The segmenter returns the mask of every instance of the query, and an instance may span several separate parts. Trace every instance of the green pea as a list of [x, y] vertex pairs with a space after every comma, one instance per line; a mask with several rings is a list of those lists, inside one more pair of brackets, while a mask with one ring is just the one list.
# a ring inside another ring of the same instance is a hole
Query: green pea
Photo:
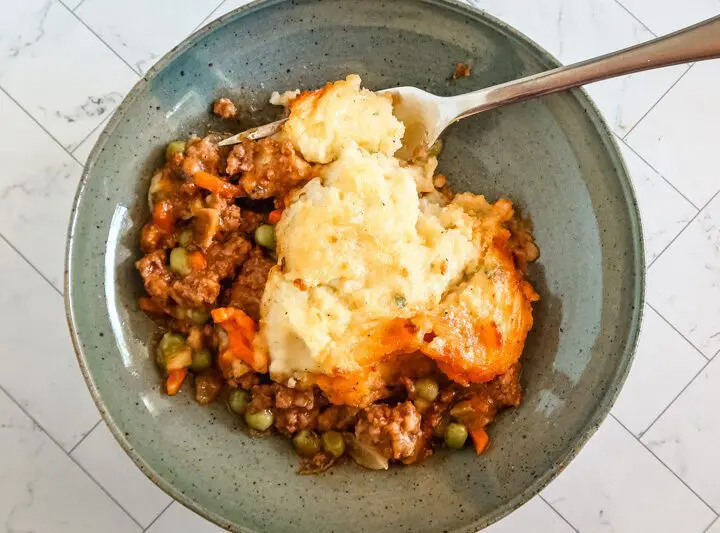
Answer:
[[262, 246], [271, 250], [275, 248], [276, 241], [275, 238], [275, 229], [273, 225], [267, 224], [263, 224], [258, 227], [255, 232], [254, 236], [256, 243]]
[[407, 299], [402, 295], [398, 294], [394, 296], [394, 301], [396, 306], [401, 309], [405, 307], [407, 303]]
[[241, 414], [245, 412], [250, 401], [250, 397], [248, 392], [242, 389], [235, 388], [230, 391], [228, 399], [228, 405], [231, 410], [232, 411], [238, 414]]
[[322, 434], [321, 438], [322, 442], [322, 446], [325, 451], [336, 457], [340, 457], [344, 454], [346, 445], [342, 434], [336, 431], [329, 431]]
[[162, 337], [158, 347], [156, 359], [159, 366], [166, 371], [175, 370], [189, 366], [192, 360], [192, 356], [191, 351], [184, 337], [176, 333], [167, 332]]
[[419, 396], [415, 398], [413, 402], [417, 411], [422, 414], [429, 409], [433, 402], [431, 402], [422, 397]]
[[186, 148], [186, 142], [181, 140], [176, 140], [169, 143], [166, 148], [166, 158], [169, 159], [175, 154], [184, 152]]
[[441, 139], [437, 139], [431, 146], [428, 151], [428, 156], [431, 157], [438, 157], [443, 148], [443, 142]]
[[190, 367], [192, 371], [198, 372], [209, 368], [212, 364], [212, 355], [210, 351], [206, 349], [204, 349], [197, 351], [193, 352], [192, 357], [192, 362]]
[[171, 332], [166, 332], [161, 339], [159, 345], [159, 350], [162, 351], [164, 355], [170, 355], [185, 347], [186, 345], [186, 341], [185, 337], [179, 334]]
[[183, 247], [175, 247], [170, 253], [170, 269], [174, 272], [182, 276], [185, 276], [191, 272], [191, 267], [189, 263], [187, 252]]
[[463, 447], [468, 436], [467, 428], [464, 425], [456, 423], [450, 423], [445, 430], [444, 439], [447, 446], [451, 448], [458, 449]]
[[420, 378], [415, 383], [415, 394], [419, 397], [424, 399], [430, 402], [434, 401], [437, 397], [439, 393], [439, 387], [436, 381], [432, 379], [428, 378]]
[[267, 409], [257, 412], [245, 412], [245, 421], [250, 428], [259, 431], [264, 431], [271, 427], [274, 421], [274, 416], [271, 410]]
[[321, 439], [313, 430], [303, 429], [294, 435], [292, 441], [297, 453], [302, 456], [311, 457], [318, 453], [321, 448]]
[[192, 243], [193, 239], [193, 230], [190, 228], [184, 228], [178, 236], [178, 244], [184, 248], [186, 248]]
[[188, 316], [194, 324], [200, 326], [205, 324], [210, 318], [210, 314], [207, 310], [202, 308], [193, 309], [188, 312]]

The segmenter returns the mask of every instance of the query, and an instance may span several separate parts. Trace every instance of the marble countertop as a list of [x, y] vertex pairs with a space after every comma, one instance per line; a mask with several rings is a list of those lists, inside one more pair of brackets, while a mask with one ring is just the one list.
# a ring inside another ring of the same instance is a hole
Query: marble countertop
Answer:
[[[63, 249], [70, 205], [83, 164], [97, 136], [121, 99], [157, 58], [203, 23], [246, 2], [234, 0], [4, 0], [0, 26], [0, 200], [0, 344], [4, 347], [0, 375], [0, 526], [4, 532], [204, 533], [221, 530], [182, 507], [150, 483], [121, 451], [102, 422], [82, 380], [68, 336], [62, 301]], [[487, 530], [493, 533], [649, 532], [720, 533], [720, 418], [716, 410], [720, 402], [720, 261], [720, 161], [717, 132], [720, 121], [720, 60], [674, 67], [596, 84], [588, 88], [613, 130], [627, 162], [639, 199], [647, 245], [648, 285], [644, 324], [631, 376], [610, 416], [571, 465], [535, 499]], [[566, 63], [612, 51], [685, 26], [720, 13], [719, 0], [470, 0], [473, 4], [511, 23]]]

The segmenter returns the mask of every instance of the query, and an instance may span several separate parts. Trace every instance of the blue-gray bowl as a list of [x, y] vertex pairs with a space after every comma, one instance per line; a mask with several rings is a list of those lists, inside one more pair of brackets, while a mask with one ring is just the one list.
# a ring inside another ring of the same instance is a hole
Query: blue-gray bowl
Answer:
[[[563, 469], [606, 416], [628, 372], [639, 327], [644, 287], [642, 238], [636, 202], [624, 165], [608, 130], [584, 91], [574, 90], [462, 120], [448, 132], [440, 167], [457, 189], [486, 194], [491, 200], [507, 195], [533, 220], [542, 258], [532, 267], [531, 279], [543, 299], [535, 306], [536, 323], [525, 349], [523, 380], [526, 391], [523, 405], [500, 416], [491, 427], [492, 448], [479, 458], [470, 450], [436, 454], [421, 466], [391, 468], [388, 472], [367, 471], [350, 464], [316, 476], [296, 475], [296, 459], [286, 439], [248, 437], [223, 407], [201, 408], [186, 392], [172, 399], [164, 395], [148, 349], [155, 326], [136, 308], [142, 285], [133, 264], [138, 255], [138, 231], [148, 215], [145, 198], [152, 169], [161, 164], [165, 142], [208, 128], [210, 102], [221, 94], [262, 109], [272, 90], [309, 89], [356, 72], [370, 89], [409, 84], [446, 96], [494, 84], [557, 66], [557, 62], [530, 40], [490, 16], [451, 1], [431, 0], [265, 0], [246, 6], [208, 25], [169, 53], [133, 89], [105, 128], [87, 163], [74, 205], [68, 241], [66, 296], [68, 316], [81, 367], [96, 402], [116, 438], [143, 471], [174, 498], [231, 531], [376, 532], [477, 531], [527, 501]], [[474, 63], [472, 76], [452, 82], [447, 79], [457, 61]]]

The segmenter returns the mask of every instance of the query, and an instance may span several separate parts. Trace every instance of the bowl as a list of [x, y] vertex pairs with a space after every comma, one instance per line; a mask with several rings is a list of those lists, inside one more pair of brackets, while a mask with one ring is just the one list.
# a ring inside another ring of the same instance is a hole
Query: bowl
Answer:
[[[133, 89], [110, 120], [88, 160], [73, 207], [67, 247], [66, 302], [69, 321], [82, 372], [104, 418], [118, 441], [144, 473], [174, 498], [224, 528], [240, 532], [425, 531], [472, 532], [494, 522], [533, 496], [564, 468], [606, 416], [628, 372], [639, 328], [644, 286], [643, 244], [635, 196], [613, 138], [585, 91], [575, 90], [493, 111], [461, 121], [447, 132], [440, 167], [458, 191], [468, 190], [495, 199], [508, 196], [532, 219], [542, 258], [531, 267], [530, 278], [542, 298], [535, 306], [536, 322], [523, 353], [525, 398], [521, 406], [503, 413], [490, 427], [492, 446], [481, 458], [469, 449], [454, 453], [439, 452], [421, 465], [369, 472], [349, 463], [313, 477], [296, 474], [297, 460], [286, 438], [250, 438], [221, 404], [207, 409], [196, 404], [187, 390], [172, 399], [164, 394], [150, 352], [155, 326], [136, 306], [143, 289], [133, 262], [139, 257], [138, 233], [148, 214], [145, 198], [151, 173], [161, 163], [165, 144], [172, 139], [224, 126], [209, 119], [210, 103], [219, 96], [229, 96], [249, 110], [246, 125], [273, 118], [265, 105], [272, 90], [313, 88], [358, 72], [369, 89], [411, 84], [441, 95], [458, 94], [558, 66], [558, 62], [526, 37], [486, 14], [451, 1], [418, 0], [265, 0], [245, 6], [206, 26], [170, 52]], [[457, 62], [472, 62], [472, 76], [454, 81], [447, 80]]]

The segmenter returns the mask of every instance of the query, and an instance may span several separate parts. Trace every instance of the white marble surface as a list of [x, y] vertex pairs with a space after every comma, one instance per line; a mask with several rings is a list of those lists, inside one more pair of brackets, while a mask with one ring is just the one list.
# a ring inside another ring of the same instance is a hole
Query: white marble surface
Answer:
[[[70, 203], [82, 166], [107, 120], [122, 97], [154, 61], [195, 28], [243, 4], [248, 0], [6, 0], [0, 20], [0, 156], [5, 164], [0, 177], [0, 345], [5, 346], [0, 391], [0, 532], [100, 532], [205, 533], [222, 531], [171, 500], [136, 470], [101, 422], [82, 381], [67, 334], [61, 298], [63, 243]], [[487, 530], [493, 533], [649, 532], [720, 533], [720, 462], [717, 451], [720, 440], [720, 359], [713, 358], [720, 349], [720, 214], [717, 127], [720, 120], [720, 61], [641, 74], [588, 87], [616, 135], [637, 191], [647, 244], [648, 298], [636, 362], [612, 414], [573, 463], [535, 499]], [[652, 0], [471, 0], [473, 4], [513, 24], [566, 63], [650, 38], [720, 12], [719, 0], [685, 0], [681, 3]]]

